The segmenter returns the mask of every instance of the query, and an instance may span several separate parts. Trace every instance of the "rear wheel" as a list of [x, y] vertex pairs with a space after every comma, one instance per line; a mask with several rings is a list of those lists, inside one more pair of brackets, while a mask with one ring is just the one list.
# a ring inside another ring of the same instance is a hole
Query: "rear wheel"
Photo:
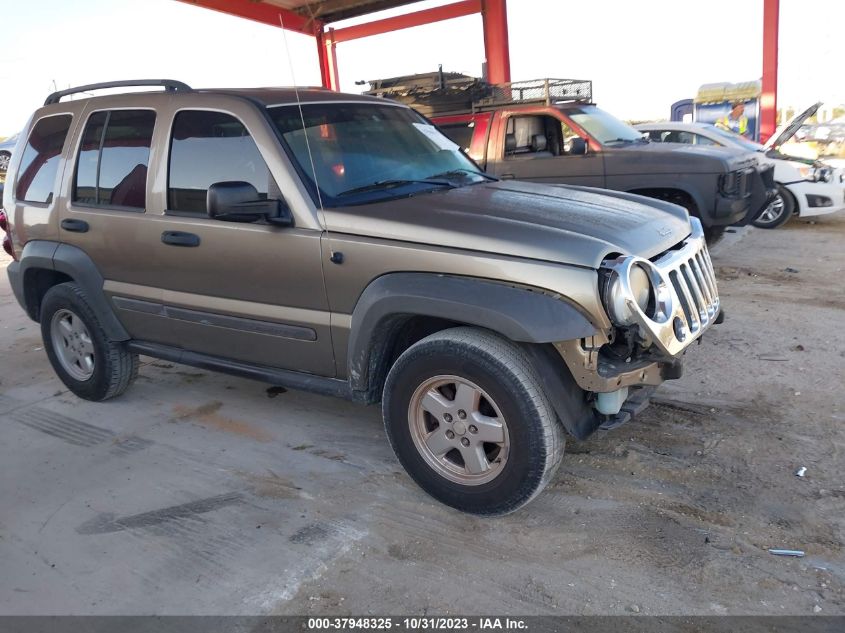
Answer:
[[755, 227], [767, 229], [772, 229], [777, 228], [785, 224], [791, 217], [795, 210], [795, 201], [790, 192], [778, 183], [777, 188], [778, 192], [775, 198], [757, 219], [752, 222]]
[[124, 343], [110, 340], [82, 290], [74, 283], [63, 283], [49, 289], [42, 300], [40, 312], [40, 321], [44, 345], [49, 359], [58, 377], [78, 397], [95, 401], [102, 401], [122, 394], [137, 376], [139, 360], [137, 355], [128, 351]]
[[527, 503], [543, 489], [558, 467], [564, 451], [563, 430], [525, 354], [513, 343], [490, 332], [471, 328], [455, 328], [434, 334], [418, 342], [403, 353], [391, 369], [385, 385], [382, 405], [387, 434], [397, 456], [411, 477], [431, 496], [459, 510], [480, 515], [498, 515], [512, 512]]
[[0, 173], [6, 173], [8, 169], [10, 161], [11, 156], [8, 152], [0, 152]]

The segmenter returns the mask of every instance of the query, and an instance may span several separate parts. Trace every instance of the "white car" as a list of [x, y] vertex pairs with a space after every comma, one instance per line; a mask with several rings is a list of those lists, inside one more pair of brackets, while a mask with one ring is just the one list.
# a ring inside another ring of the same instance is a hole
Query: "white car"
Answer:
[[775, 165], [774, 177], [778, 187], [778, 196], [752, 224], [761, 228], [776, 228], [783, 225], [794, 215], [802, 217], [833, 213], [845, 209], [845, 169], [833, 167], [822, 162], [798, 158], [779, 153], [778, 148], [789, 141], [805, 120], [814, 114], [821, 104], [819, 103], [789, 121], [764, 145], [755, 142], [710, 124], [671, 122], [641, 124], [634, 127], [646, 134], [651, 141], [729, 147], [760, 152], [758, 160]]

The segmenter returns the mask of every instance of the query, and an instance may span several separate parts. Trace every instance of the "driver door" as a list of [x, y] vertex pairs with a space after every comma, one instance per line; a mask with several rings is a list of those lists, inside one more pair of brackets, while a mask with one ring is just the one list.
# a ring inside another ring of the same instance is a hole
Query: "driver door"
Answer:
[[490, 166], [490, 173], [504, 179], [515, 179], [548, 184], [571, 184], [598, 187], [605, 186], [604, 162], [600, 153], [590, 148], [588, 139], [577, 132], [564, 120], [546, 113], [528, 114], [509, 113], [504, 116], [497, 141], [499, 145], [498, 154], [501, 158]]

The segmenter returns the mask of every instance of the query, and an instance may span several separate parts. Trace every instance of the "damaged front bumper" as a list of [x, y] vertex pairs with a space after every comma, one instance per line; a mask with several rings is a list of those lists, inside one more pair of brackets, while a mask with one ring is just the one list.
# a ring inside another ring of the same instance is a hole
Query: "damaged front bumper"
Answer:
[[[691, 235], [676, 247], [649, 261], [628, 255], [606, 263], [606, 268], [617, 276], [630, 317], [630, 330], [634, 331], [639, 344], [638, 351], [624, 358], [609, 351], [614, 333], [598, 333], [592, 337], [560, 342], [555, 345], [579, 387], [591, 395], [593, 406], [606, 425], [617, 426], [647, 405], [650, 392], [664, 381], [679, 378], [682, 372], [681, 356], [688, 347], [702, 336], [708, 328], [724, 319], [713, 268], [700, 223], [693, 218]], [[651, 282], [652, 299], [644, 310], [638, 305], [629, 281], [632, 266], [639, 266], [645, 270]]]

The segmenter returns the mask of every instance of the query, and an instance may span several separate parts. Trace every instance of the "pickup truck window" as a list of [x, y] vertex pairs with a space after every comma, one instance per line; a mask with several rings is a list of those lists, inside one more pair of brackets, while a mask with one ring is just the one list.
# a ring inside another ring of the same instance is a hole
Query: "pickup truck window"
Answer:
[[610, 145], [624, 143], [643, 142], [642, 133], [634, 128], [595, 106], [580, 106], [576, 108], [567, 108], [564, 112], [574, 123], [582, 128], [596, 140], [603, 145]]
[[302, 113], [297, 105], [270, 107], [268, 111], [302, 177], [313, 191], [319, 186], [320, 199], [325, 207], [341, 207], [412, 195], [425, 191], [475, 184], [489, 179], [460, 150], [459, 146], [409, 108], [369, 103], [313, 103], [302, 105]]
[[508, 158], [544, 158], [571, 155], [573, 139], [580, 138], [567, 124], [554, 117], [546, 115], [510, 116], [507, 121], [504, 156]]

